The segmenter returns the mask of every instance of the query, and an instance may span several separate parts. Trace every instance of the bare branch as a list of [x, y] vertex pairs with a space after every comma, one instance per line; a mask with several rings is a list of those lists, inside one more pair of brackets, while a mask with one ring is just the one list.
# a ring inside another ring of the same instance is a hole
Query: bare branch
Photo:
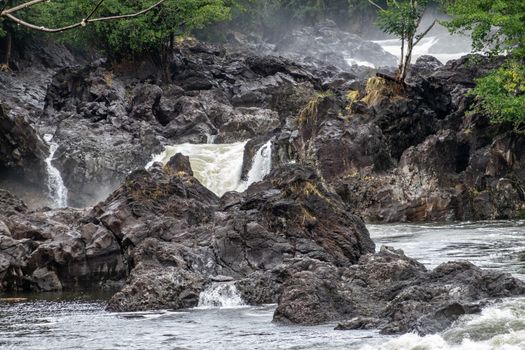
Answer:
[[[56, 33], [65, 31], [84, 26], [90, 23], [110, 20], [127, 19], [133, 18], [139, 16], [148, 12], [156, 8], [162, 4], [166, 0], [161, 0], [153, 5], [138, 12], [131, 14], [110, 16], [104, 17], [100, 17], [91, 19], [91, 17], [100, 6], [104, 0], [100, 0], [96, 7], [92, 11], [86, 19], [82, 19], [81, 21], [70, 25], [58, 28], [48, 28], [43, 26], [39, 26], [25, 21], [11, 14], [12, 8], [2, 13], [2, 15], [21, 25], [31, 29], [43, 32], [52, 33]], [[33, 0], [41, 2], [46, 0], [39, 1], [38, 0]]]
[[422, 33], [416, 36], [418, 37], [418, 38], [414, 44], [415, 47], [428, 33], [435, 25], [437, 21], [435, 19], [430, 26]]
[[124, 19], [136, 17], [146, 13], [161, 5], [166, 0], [161, 0], [147, 8], [144, 9], [136, 13], [124, 15], [120, 15], [104, 17], [101, 17], [90, 20], [89, 22], [93, 22], [111, 20], [120, 19]]
[[378, 4], [372, 0], [368, 0], [368, 2], [377, 8], [382, 11], [385, 11], [385, 9]]
[[39, 3], [41, 3], [46, 1], [48, 0], [32, 0], [25, 3], [23, 3], [19, 5], [6, 10], [1, 13], [0, 12], [0, 16], [4, 16], [11, 13], [18, 11], [25, 8], [30, 7]]

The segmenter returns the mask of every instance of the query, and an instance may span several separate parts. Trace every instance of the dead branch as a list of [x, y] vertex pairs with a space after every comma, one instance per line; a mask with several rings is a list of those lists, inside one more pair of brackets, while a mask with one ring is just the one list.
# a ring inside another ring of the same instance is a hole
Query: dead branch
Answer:
[[76, 23], [58, 28], [48, 28], [43, 26], [39, 26], [25, 21], [11, 14], [12, 13], [45, 1], [47, 0], [33, 0], [9, 9], [5, 10], [0, 13], [0, 17], [4, 16], [18, 24], [34, 30], [50, 33], [55, 33], [62, 32], [76, 28], [85, 26], [90, 23], [104, 21], [113, 20], [128, 19], [136, 17], [146, 13], [160, 6], [166, 0], [160, 0], [156, 3], [138, 12], [130, 14], [110, 16], [103, 17], [91, 18], [102, 4], [104, 0], [100, 0], [87, 17]]

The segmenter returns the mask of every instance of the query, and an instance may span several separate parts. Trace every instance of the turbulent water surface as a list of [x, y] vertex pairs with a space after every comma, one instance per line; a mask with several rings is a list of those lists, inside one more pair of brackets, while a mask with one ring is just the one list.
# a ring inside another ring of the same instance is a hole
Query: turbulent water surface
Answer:
[[189, 157], [190, 162], [195, 178], [199, 180], [203, 185], [219, 196], [230, 191], [237, 191], [242, 192], [252, 183], [262, 180], [271, 170], [271, 158], [272, 152], [271, 141], [269, 141], [260, 148], [255, 155], [245, 181], [241, 179], [244, 152], [247, 141], [228, 144], [189, 144], [189, 143], [165, 147], [165, 150], [160, 154], [154, 156], [152, 161], [146, 167], [148, 168], [155, 162], [167, 163], [175, 154], [180, 153]]
[[[0, 348], [5, 349], [236, 349], [347, 349], [370, 350], [376, 349], [393, 350], [525, 350], [525, 299], [510, 299], [486, 309], [479, 315], [465, 317], [449, 330], [441, 334], [423, 337], [412, 334], [395, 337], [382, 336], [373, 331], [335, 331], [332, 325], [309, 327], [280, 326], [270, 323], [275, 306], [247, 307], [240, 300], [233, 289], [209, 290], [202, 298], [200, 307], [191, 310], [133, 313], [112, 313], [104, 311], [104, 297], [42, 295], [24, 302], [12, 303], [0, 303]], [[403, 249], [410, 255], [419, 259], [431, 268], [450, 259], [467, 259], [486, 268], [508, 271], [521, 278], [525, 278], [525, 265], [519, 258], [525, 247], [525, 222], [493, 222], [481, 224], [471, 223], [451, 225], [373, 225], [369, 227], [372, 236], [378, 245], [385, 244]]]

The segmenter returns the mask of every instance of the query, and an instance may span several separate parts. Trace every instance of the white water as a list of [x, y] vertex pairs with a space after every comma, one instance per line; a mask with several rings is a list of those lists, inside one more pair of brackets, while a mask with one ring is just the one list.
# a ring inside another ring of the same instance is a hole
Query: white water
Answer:
[[353, 65], [363, 66], [373, 68], [375, 68], [375, 66], [373, 63], [366, 61], [356, 59], [352, 58], [346, 58], [347, 63], [352, 66]]
[[525, 299], [510, 299], [501, 304], [484, 309], [481, 315], [470, 315], [462, 318], [449, 330], [441, 334], [430, 335], [422, 337], [415, 334], [407, 334], [381, 344], [367, 345], [362, 347], [361, 350], [521, 350], [525, 349]]
[[[373, 330], [334, 331], [335, 324], [316, 326], [294, 326], [272, 323], [275, 305], [234, 307], [206, 307], [175, 311], [167, 310], [131, 313], [114, 313], [105, 311], [107, 301], [88, 302], [79, 295], [53, 297], [46, 292], [36, 296], [41, 299], [51, 298], [52, 301], [30, 299], [21, 303], [0, 303], [0, 348], [25, 350], [40, 349], [125, 349], [250, 350], [280, 349], [285, 350], [525, 350], [525, 299], [506, 299], [501, 303], [487, 308], [479, 315], [471, 315], [463, 318], [445, 332], [425, 337], [410, 334], [399, 336], [382, 335]], [[520, 253], [525, 251], [525, 221], [502, 221], [498, 222], [468, 223], [441, 225], [368, 225], [371, 235], [378, 246], [384, 244], [403, 249], [409, 256], [418, 257], [429, 269], [444, 261], [460, 259], [470, 260], [483, 267], [509, 272], [520, 278], [525, 278], [525, 263], [518, 259]], [[213, 290], [208, 295], [217, 293]]]
[[258, 182], [263, 180], [266, 175], [270, 173], [272, 164], [271, 162], [272, 154], [272, 140], [270, 140], [259, 148], [252, 162], [252, 165], [247, 175], [247, 180], [241, 183], [237, 190], [241, 192], [245, 190], [253, 183]]
[[254, 157], [247, 181], [242, 181], [241, 177], [245, 145], [248, 141], [229, 144], [189, 144], [189, 143], [165, 147], [165, 150], [160, 154], [154, 156], [152, 161], [145, 167], [148, 168], [155, 162], [167, 163], [171, 157], [178, 153], [188, 156], [195, 178], [217, 195], [221, 196], [225, 193], [231, 191], [236, 191], [241, 192], [247, 189], [252, 183], [262, 180], [271, 170], [271, 160], [272, 152], [271, 141], [269, 141], [260, 148]]
[[[420, 57], [424, 55], [429, 55], [433, 56], [437, 59], [444, 64], [453, 59], [457, 59], [470, 53], [470, 51], [451, 52], [435, 53], [431, 51], [432, 47], [436, 45], [441, 39], [433, 36], [423, 38], [419, 44], [414, 47], [413, 52], [413, 63]], [[401, 41], [398, 39], [391, 39], [387, 40], [372, 41], [377, 44], [378, 44], [386, 51], [396, 56], [399, 60], [401, 56]], [[453, 36], [448, 38], [448, 40], [454, 40]]]
[[[482, 223], [462, 223], [450, 225], [368, 225], [371, 236], [377, 245], [387, 244], [404, 250], [406, 254], [422, 262], [431, 269], [444, 262], [452, 260], [468, 260], [483, 268], [494, 269], [511, 273], [520, 278], [525, 279], [525, 264], [519, 261], [519, 256], [524, 250], [525, 222], [520, 221], [509, 227], [509, 222], [499, 221]], [[443, 333], [421, 337], [415, 334], [406, 334], [386, 341], [379, 339], [361, 347], [360, 350], [525, 350], [525, 298], [512, 298], [484, 309], [480, 315], [469, 315], [461, 318], [448, 330]]]
[[212, 283], [211, 285], [202, 292], [201, 292], [199, 297], [198, 308], [204, 309], [217, 308], [232, 308], [241, 307], [246, 305], [242, 299], [236, 287], [233, 283]]
[[64, 183], [59, 170], [53, 166], [52, 162], [54, 158], [54, 154], [58, 148], [58, 144], [53, 141], [53, 135], [49, 134], [44, 134], [44, 140], [49, 146], [49, 156], [45, 160], [48, 176], [48, 194], [53, 203], [53, 207], [60, 208], [67, 207], [67, 203], [68, 191]]

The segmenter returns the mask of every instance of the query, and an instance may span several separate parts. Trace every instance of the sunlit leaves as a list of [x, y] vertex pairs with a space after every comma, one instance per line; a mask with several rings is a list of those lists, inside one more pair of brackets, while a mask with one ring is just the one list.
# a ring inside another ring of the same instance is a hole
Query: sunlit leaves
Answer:
[[487, 76], [478, 80], [476, 88], [470, 92], [478, 99], [474, 111], [489, 114], [493, 123], [510, 123], [517, 129], [525, 127], [525, 68], [522, 63], [514, 62], [501, 67]]
[[453, 32], [470, 31], [473, 41], [473, 46], [475, 50], [493, 53], [511, 52], [514, 56], [525, 57], [525, 1], [521, 0], [452, 0], [448, 2], [447, 10], [454, 18], [446, 24]]

